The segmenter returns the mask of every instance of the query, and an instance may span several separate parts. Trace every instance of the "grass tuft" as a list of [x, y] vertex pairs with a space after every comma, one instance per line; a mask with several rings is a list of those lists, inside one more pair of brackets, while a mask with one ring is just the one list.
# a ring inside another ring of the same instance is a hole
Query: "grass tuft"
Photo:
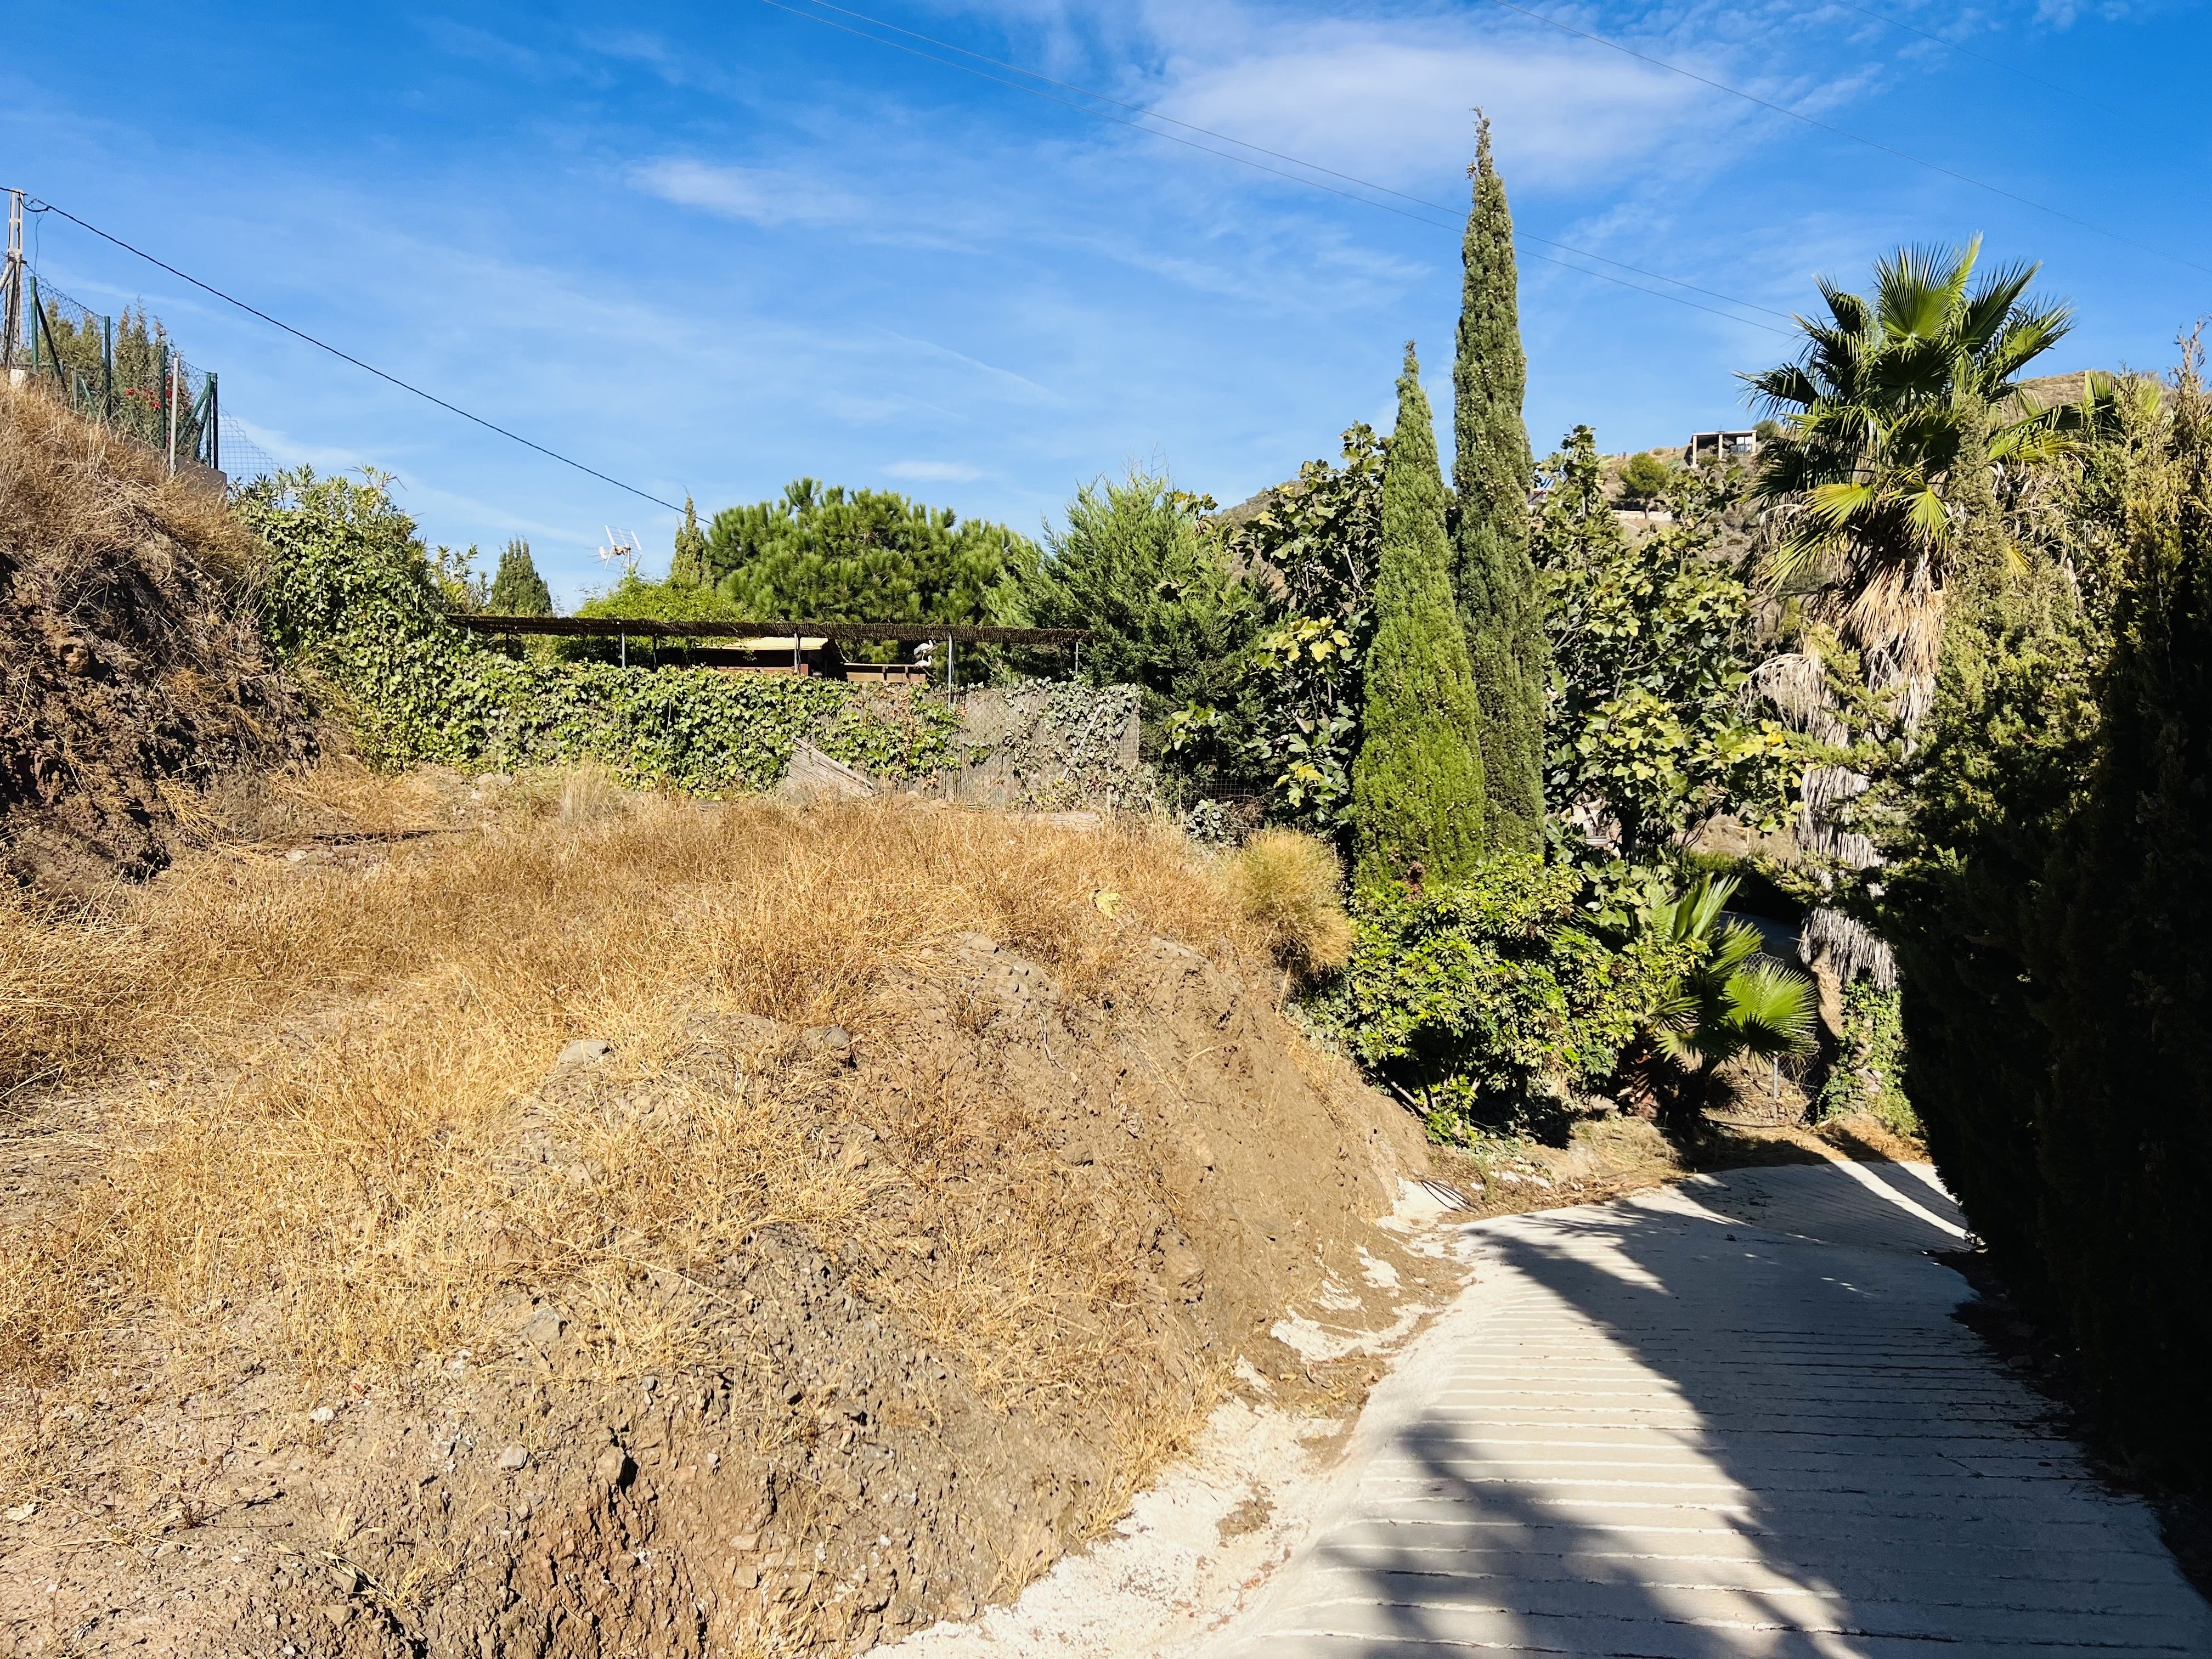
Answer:
[[1341, 967], [1349, 960], [1354, 939], [1353, 927], [1342, 905], [1342, 872], [1333, 851], [1316, 838], [1287, 830], [1269, 829], [1253, 836], [1228, 860], [1226, 875], [1242, 920], [1256, 931], [1277, 963], [1287, 972], [1306, 978]]

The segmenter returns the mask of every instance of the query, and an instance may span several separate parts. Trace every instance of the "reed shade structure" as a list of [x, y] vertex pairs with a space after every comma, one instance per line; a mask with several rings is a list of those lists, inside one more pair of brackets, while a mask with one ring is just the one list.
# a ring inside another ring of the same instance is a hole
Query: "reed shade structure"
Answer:
[[875, 642], [942, 641], [956, 643], [1020, 645], [1074, 645], [1091, 637], [1088, 629], [1030, 629], [927, 623], [873, 623], [809, 621], [678, 622], [644, 618], [548, 617], [458, 612], [447, 619], [469, 632], [501, 636], [525, 635], [740, 639], [744, 638], [807, 636], [832, 640]]
[[526, 635], [617, 638], [626, 665], [628, 638], [728, 639], [789, 638], [798, 658], [800, 641], [808, 638], [866, 642], [945, 641], [946, 644], [945, 684], [951, 686], [954, 656], [959, 643], [1039, 646], [1066, 645], [1073, 648], [1079, 671], [1081, 642], [1091, 635], [1088, 629], [1030, 629], [946, 624], [788, 621], [738, 622], [717, 621], [688, 622], [641, 618], [526, 617], [458, 612], [449, 619], [470, 632], [502, 637]]

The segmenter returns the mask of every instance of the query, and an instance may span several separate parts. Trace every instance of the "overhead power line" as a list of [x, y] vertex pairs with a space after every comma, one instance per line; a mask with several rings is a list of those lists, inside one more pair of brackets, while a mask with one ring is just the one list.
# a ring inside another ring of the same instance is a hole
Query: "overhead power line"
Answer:
[[283, 321], [52, 204], [35, 198], [27, 198], [26, 210], [36, 213], [52, 213], [203, 291], [313, 346], [462, 418], [607, 484], [677, 513], [684, 508], [487, 420]]
[[2212, 273], [2212, 268], [1915, 154], [1856, 132], [1571, 24], [1565, 23], [1512, 0], [1490, 0], [1492, 3], [1564, 33], [1593, 43], [1857, 144], [1888, 155], [2126, 245], [2197, 270]]
[[[1059, 105], [1087, 116], [1158, 137], [1370, 207], [1455, 233], [1462, 228], [1455, 219], [1440, 220], [1254, 159], [1262, 155], [1422, 208], [1453, 216], [1461, 210], [1280, 152], [1064, 82], [823, 0], [805, 0], [805, 4], [786, 3], [786, 0], [760, 0], [763, 4], [872, 43]], [[1131, 112], [1135, 118], [1112, 114], [1019, 81], [1010, 80], [869, 33], [806, 9], [811, 5], [967, 57], [1054, 88]], [[1732, 305], [1788, 320], [1790, 314], [1574, 246], [1516, 230], [1516, 241], [1537, 243]], [[1547, 255], [1531, 252], [1527, 257], [1735, 322], [1784, 336], [1792, 332]], [[1196, 134], [1253, 153], [1236, 154], [1182, 135]], [[1182, 129], [1181, 134], [1146, 124], [1154, 120]]]

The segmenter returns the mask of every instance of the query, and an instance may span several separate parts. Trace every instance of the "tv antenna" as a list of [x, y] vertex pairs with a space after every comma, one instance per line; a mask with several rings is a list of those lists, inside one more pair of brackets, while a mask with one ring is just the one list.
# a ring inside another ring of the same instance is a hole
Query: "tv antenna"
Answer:
[[604, 526], [607, 541], [597, 550], [599, 558], [605, 563], [621, 562], [627, 574], [634, 574], [643, 550], [641, 541], [634, 532], [608, 526]]

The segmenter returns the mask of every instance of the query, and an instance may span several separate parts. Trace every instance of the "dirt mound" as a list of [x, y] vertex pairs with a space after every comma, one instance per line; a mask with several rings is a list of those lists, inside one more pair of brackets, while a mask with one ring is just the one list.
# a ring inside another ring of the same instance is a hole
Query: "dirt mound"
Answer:
[[140, 878], [164, 866], [174, 850], [174, 791], [194, 792], [238, 768], [301, 758], [310, 744], [298, 697], [274, 672], [264, 646], [234, 596], [246, 544], [222, 500], [201, 485], [168, 478], [152, 452], [72, 416], [33, 390], [0, 388], [0, 865], [16, 882], [82, 893], [120, 875]]
[[[0, 1651], [201, 1655], [843, 1653], [1006, 1595], [1106, 1527], [1232, 1386], [1324, 1406], [1357, 1397], [1365, 1337], [1395, 1325], [1438, 1267], [1374, 1225], [1425, 1158], [1411, 1121], [1304, 1043], [1255, 985], [1273, 981], [1218, 881], [1181, 843], [1140, 829], [1078, 834], [947, 809], [628, 806], [600, 801], [580, 823], [548, 805], [453, 836], [392, 844], [379, 862], [271, 859], [181, 869], [149, 889], [256, 968], [250, 1005], [189, 1004], [193, 1054], [134, 1026], [144, 1079], [51, 1098], [4, 1170], [0, 1304], [31, 1331], [4, 1359], [15, 1440], [0, 1462]], [[303, 1012], [289, 986], [324, 982], [324, 949], [353, 967], [342, 999]], [[101, 969], [179, 981], [158, 939], [142, 967]]]

